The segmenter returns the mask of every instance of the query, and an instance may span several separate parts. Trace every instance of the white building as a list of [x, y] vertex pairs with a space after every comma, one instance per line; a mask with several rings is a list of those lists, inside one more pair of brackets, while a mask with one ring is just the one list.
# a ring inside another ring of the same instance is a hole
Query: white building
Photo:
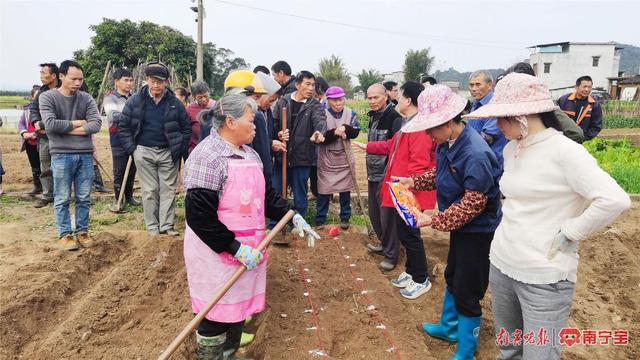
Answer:
[[595, 42], [560, 42], [562, 43], [541, 44], [530, 47], [532, 51], [529, 61], [538, 77], [543, 80], [550, 89], [555, 99], [556, 98], [572, 90], [575, 85], [575, 80], [581, 76], [588, 75], [593, 79], [593, 87], [609, 90], [609, 84], [608, 77], [618, 77], [620, 58], [619, 49], [614, 42], [599, 43]]
[[383, 81], [393, 81], [399, 84], [400, 85], [404, 83], [404, 71], [399, 70], [401, 71], [395, 71], [391, 73], [381, 75], [383, 76]]

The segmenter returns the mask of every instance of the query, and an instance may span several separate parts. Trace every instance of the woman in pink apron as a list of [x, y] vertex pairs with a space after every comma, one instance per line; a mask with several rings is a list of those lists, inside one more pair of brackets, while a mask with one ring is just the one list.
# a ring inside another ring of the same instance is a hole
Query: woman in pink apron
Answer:
[[[318, 228], [322, 227], [326, 221], [330, 200], [334, 193], [339, 193], [340, 201], [340, 214], [341, 228], [345, 230], [349, 228], [349, 220], [351, 215], [350, 196], [350, 190], [354, 187], [349, 162], [353, 162], [353, 156], [344, 150], [351, 148], [349, 139], [354, 139], [359, 135], [360, 127], [355, 111], [345, 107], [345, 91], [340, 87], [332, 86], [325, 92], [330, 107], [325, 110], [327, 122], [327, 131], [324, 135], [325, 141], [319, 146], [318, 163], [318, 198], [316, 204], [317, 209], [316, 216], [316, 224]], [[346, 149], [343, 141], [346, 140]]]
[[[186, 225], [184, 244], [184, 253], [193, 312], [197, 313], [214, 297], [239, 266], [245, 265], [249, 271], [245, 272], [221, 300], [207, 314], [197, 331], [198, 359], [222, 359], [223, 353], [227, 357], [233, 357], [239, 346], [244, 320], [265, 309], [266, 268], [266, 254], [256, 249], [265, 236], [265, 216], [274, 219], [281, 219], [290, 208], [271, 186], [266, 191], [261, 162], [257, 152], [245, 145], [252, 141], [255, 134], [253, 119], [256, 109], [255, 101], [241, 94], [225, 95], [212, 109], [204, 113], [203, 117], [211, 117], [214, 130], [191, 153], [185, 166], [184, 184], [187, 191], [185, 201]], [[293, 221], [296, 231], [318, 237], [300, 215], [294, 215]]]

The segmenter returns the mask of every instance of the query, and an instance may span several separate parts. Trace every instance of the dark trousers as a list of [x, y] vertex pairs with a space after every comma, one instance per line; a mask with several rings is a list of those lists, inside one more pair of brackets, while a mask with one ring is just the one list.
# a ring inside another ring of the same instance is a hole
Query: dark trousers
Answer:
[[317, 166], [311, 166], [310, 171], [310, 185], [312, 194], [317, 197], [319, 196], [317, 182], [318, 182], [317, 173]]
[[[316, 203], [316, 209], [317, 211], [315, 220], [317, 225], [324, 224], [326, 221], [330, 202], [333, 195], [319, 194]], [[340, 212], [339, 216], [341, 221], [348, 221], [351, 216], [351, 204], [350, 191], [339, 193], [340, 205]]]
[[397, 210], [394, 208], [383, 207], [379, 209], [379, 216], [381, 227], [381, 237], [380, 237], [383, 255], [386, 261], [392, 264], [397, 264], [400, 250], [400, 246], [399, 233], [398, 233], [396, 217], [398, 217]]
[[37, 145], [31, 145], [27, 143], [25, 145], [25, 150], [27, 154], [30, 165], [32, 169], [40, 171], [40, 161], [38, 149]]
[[480, 300], [484, 297], [489, 281], [489, 273], [490, 265], [489, 256], [490, 246], [495, 232], [484, 233], [458, 232], [450, 232], [450, 245], [444, 274], [449, 292], [454, 296], [456, 309], [460, 314], [470, 317], [477, 317], [482, 315]]
[[420, 235], [420, 230], [409, 227], [400, 216], [395, 208], [383, 208], [383, 212], [388, 209], [393, 211], [391, 216], [391, 212], [387, 212], [387, 216], [392, 217], [394, 224], [395, 232], [406, 252], [405, 272], [411, 275], [413, 280], [418, 283], [423, 283], [428, 279], [428, 275], [426, 254], [423, 241]]
[[[116, 198], [118, 198], [124, 177], [129, 156], [122, 148], [112, 148], [113, 171], [114, 185], [114, 190]], [[135, 161], [132, 161], [125, 187], [125, 199], [130, 199], [133, 195], [133, 189], [136, 171]]]
[[376, 182], [368, 181], [368, 212], [372, 227], [377, 236], [380, 241], [382, 241], [382, 228], [380, 210], [381, 212], [381, 207], [380, 188], [381, 182]]
[[[287, 168], [287, 185], [292, 189], [294, 198], [294, 208], [299, 214], [303, 216], [306, 214], [308, 202], [307, 197], [309, 176], [311, 167], [307, 166], [295, 166]], [[282, 187], [282, 177], [281, 166], [276, 165], [274, 168], [273, 179], [273, 186], [280, 194]]]

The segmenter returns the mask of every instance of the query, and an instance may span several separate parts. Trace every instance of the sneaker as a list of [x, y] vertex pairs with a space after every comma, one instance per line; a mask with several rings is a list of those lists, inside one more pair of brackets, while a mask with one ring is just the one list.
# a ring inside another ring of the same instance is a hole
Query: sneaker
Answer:
[[387, 261], [388, 260], [384, 260], [377, 266], [383, 271], [390, 271], [394, 269], [395, 268], [395, 264], [393, 264]]
[[94, 242], [90, 236], [88, 232], [81, 232], [76, 234], [76, 239], [80, 246], [84, 248], [88, 248], [93, 246]]
[[415, 299], [426, 293], [431, 289], [432, 285], [428, 279], [423, 283], [418, 283], [411, 280], [409, 284], [404, 288], [400, 290], [400, 294], [404, 297], [408, 299]]
[[154, 238], [152, 237], [156, 237], [159, 236], [160, 232], [157, 230], [148, 230], [148, 236]]
[[179, 236], [180, 234], [179, 232], [174, 229], [167, 229], [169, 230], [161, 231], [160, 230], [160, 234], [165, 234], [171, 236]]
[[63, 251], [64, 250], [71, 251], [80, 249], [74, 238], [72, 234], [66, 234], [57, 241], [57, 243]]
[[398, 278], [391, 280], [391, 284], [396, 287], [401, 288], [406, 288], [412, 281], [412, 276], [406, 272], [402, 272], [398, 277]]
[[376, 245], [369, 243], [366, 246], [369, 251], [371, 252], [378, 253], [382, 253], [383, 249], [383, 248], [380, 244]]
[[46, 206], [50, 203], [52, 203], [52, 200], [50, 200], [41, 198], [37, 200], [34, 205], [35, 208], [41, 208]]
[[349, 220], [341, 220], [340, 227], [342, 230], [346, 230], [350, 228]]
[[94, 189], [95, 192], [102, 193], [106, 193], [110, 194], [114, 191], [103, 186], [95, 186]]

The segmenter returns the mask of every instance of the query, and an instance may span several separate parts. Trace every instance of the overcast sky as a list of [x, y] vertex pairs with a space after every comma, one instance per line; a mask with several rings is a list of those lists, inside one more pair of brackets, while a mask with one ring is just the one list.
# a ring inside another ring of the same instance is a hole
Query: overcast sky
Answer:
[[[342, 57], [350, 73], [358, 73], [364, 68], [374, 68], [384, 73], [401, 70], [406, 50], [429, 47], [436, 58], [434, 70], [444, 70], [453, 67], [461, 72], [485, 68], [507, 67], [514, 62], [528, 57], [528, 46], [545, 43], [568, 41], [612, 41], [640, 45], [637, 16], [640, 12], [640, 0], [615, 1], [567, 0], [510, 1], [338, 0], [307, 1], [297, 0], [204, 0], [207, 16], [204, 23], [204, 40], [230, 49], [254, 66], [260, 64], [269, 66], [279, 59], [286, 59], [295, 71], [305, 69], [316, 71], [319, 58], [334, 54]], [[59, 62], [71, 57], [74, 50], [88, 48], [92, 34], [88, 27], [101, 21], [103, 17], [118, 19], [145, 20], [172, 27], [196, 39], [195, 13], [188, 8], [195, 5], [189, 0], [0, 0], [0, 89], [27, 89], [38, 82], [38, 64], [47, 61]]]

